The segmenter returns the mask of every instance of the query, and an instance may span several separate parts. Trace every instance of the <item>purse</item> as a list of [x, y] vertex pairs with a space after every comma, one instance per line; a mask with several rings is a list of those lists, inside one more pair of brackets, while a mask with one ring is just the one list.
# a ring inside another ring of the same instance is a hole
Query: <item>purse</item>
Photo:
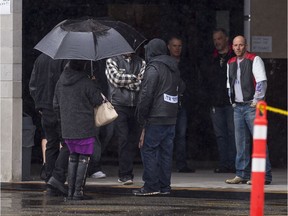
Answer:
[[103, 99], [103, 103], [99, 106], [95, 108], [94, 107], [94, 111], [95, 123], [97, 127], [103, 126], [108, 124], [115, 120], [118, 116], [117, 112], [116, 111], [113, 106], [103, 94], [101, 92], [101, 95]]

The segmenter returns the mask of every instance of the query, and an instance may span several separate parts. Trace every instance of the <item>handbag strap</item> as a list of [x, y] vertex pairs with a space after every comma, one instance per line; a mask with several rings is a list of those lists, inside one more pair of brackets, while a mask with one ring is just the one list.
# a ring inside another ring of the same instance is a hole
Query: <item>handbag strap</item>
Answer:
[[103, 103], [107, 102], [109, 100], [104, 96], [105, 95], [101, 93], [101, 95], [103, 99]]

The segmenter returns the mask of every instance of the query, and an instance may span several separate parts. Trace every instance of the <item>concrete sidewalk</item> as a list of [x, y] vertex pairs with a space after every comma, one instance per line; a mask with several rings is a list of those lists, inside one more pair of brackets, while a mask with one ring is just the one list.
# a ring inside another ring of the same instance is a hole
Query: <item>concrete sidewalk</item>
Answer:
[[[249, 192], [251, 187], [250, 185], [242, 184], [233, 185], [231, 184], [226, 184], [225, 181], [228, 178], [232, 178], [236, 175], [232, 173], [219, 174], [213, 172], [213, 169], [197, 169], [195, 173], [184, 173], [172, 172], [172, 178], [171, 183], [172, 189], [200, 190], [229, 191]], [[287, 193], [287, 169], [272, 169], [273, 180], [271, 185], [265, 185], [265, 192], [274, 193]], [[120, 187], [125, 187], [116, 181], [119, 179], [117, 178], [118, 166], [103, 166], [103, 170], [107, 175], [107, 177], [103, 179], [97, 179], [87, 178], [87, 185], [92, 185]], [[143, 185], [142, 176], [143, 169], [141, 165], [135, 165], [134, 168], [134, 184], [130, 186], [124, 186], [127, 187], [133, 187], [131, 188], [140, 187]]]
[[[228, 178], [232, 178], [236, 175], [232, 173], [219, 174], [213, 172], [213, 169], [204, 168], [200, 169], [197, 169], [195, 173], [179, 173], [175, 171], [172, 172], [172, 180], [171, 182], [172, 190], [194, 190], [211, 191], [246, 192], [250, 192], [251, 185], [241, 184], [234, 185], [230, 184], [226, 184], [224, 181]], [[143, 186], [142, 176], [143, 168], [141, 164], [136, 164], [134, 167], [134, 184], [132, 185], [125, 186], [118, 182], [118, 166], [114, 165], [106, 165], [102, 166], [102, 170], [106, 173], [107, 177], [102, 179], [87, 178], [86, 185], [90, 187], [99, 187], [128, 188], [137, 188]], [[273, 180], [271, 185], [265, 185], [265, 193], [287, 194], [287, 169], [278, 169], [274, 168], [276, 169], [272, 169]], [[41, 185], [41, 188], [45, 188], [45, 184], [39, 177], [38, 172], [38, 168], [36, 167], [37, 175], [34, 168], [34, 173], [32, 177], [33, 181], [15, 182], [15, 184], [23, 184], [28, 186], [29, 184], [36, 185]]]

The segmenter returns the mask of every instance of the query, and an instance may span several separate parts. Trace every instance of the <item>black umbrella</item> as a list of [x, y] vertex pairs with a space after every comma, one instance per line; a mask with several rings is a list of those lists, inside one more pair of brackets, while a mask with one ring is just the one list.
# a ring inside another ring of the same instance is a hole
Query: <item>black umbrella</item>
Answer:
[[125, 23], [119, 21], [97, 20], [89, 18], [90, 19], [72, 20], [65, 20], [53, 28], [34, 48], [48, 55], [54, 59], [67, 59], [90, 60], [98, 60], [122, 54], [134, 53], [139, 46], [147, 39], [132, 27]]

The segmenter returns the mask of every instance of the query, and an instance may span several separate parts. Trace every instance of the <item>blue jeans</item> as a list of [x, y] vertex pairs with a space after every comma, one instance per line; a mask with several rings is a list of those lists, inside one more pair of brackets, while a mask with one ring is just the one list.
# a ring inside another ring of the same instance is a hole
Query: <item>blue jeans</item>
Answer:
[[233, 108], [230, 104], [230, 106], [218, 107], [212, 107], [210, 115], [212, 121], [218, 147], [219, 161], [219, 168], [226, 169], [235, 169], [236, 150], [235, 139], [234, 127], [233, 112]]
[[144, 168], [143, 173], [144, 188], [149, 191], [156, 191], [167, 192], [171, 190], [170, 184], [171, 184], [172, 159], [173, 155], [173, 141], [175, 134], [175, 125], [150, 125], [145, 127], [145, 134], [143, 147], [141, 149], [141, 155]]
[[[236, 148], [237, 152], [236, 161], [236, 175], [246, 180], [249, 180], [251, 175], [251, 148], [252, 150], [251, 141], [251, 135], [253, 135], [253, 129], [256, 109], [248, 104], [237, 104], [234, 108], [234, 120], [235, 128]], [[268, 151], [268, 147], [266, 145], [266, 174], [265, 181], [272, 181], [271, 165], [270, 163]]]
[[179, 170], [185, 167], [187, 167], [186, 156], [186, 140], [187, 120], [187, 112], [185, 108], [183, 107], [178, 110], [177, 120], [175, 128], [175, 137], [174, 142], [175, 144], [174, 149], [175, 147], [176, 165], [177, 169]]

